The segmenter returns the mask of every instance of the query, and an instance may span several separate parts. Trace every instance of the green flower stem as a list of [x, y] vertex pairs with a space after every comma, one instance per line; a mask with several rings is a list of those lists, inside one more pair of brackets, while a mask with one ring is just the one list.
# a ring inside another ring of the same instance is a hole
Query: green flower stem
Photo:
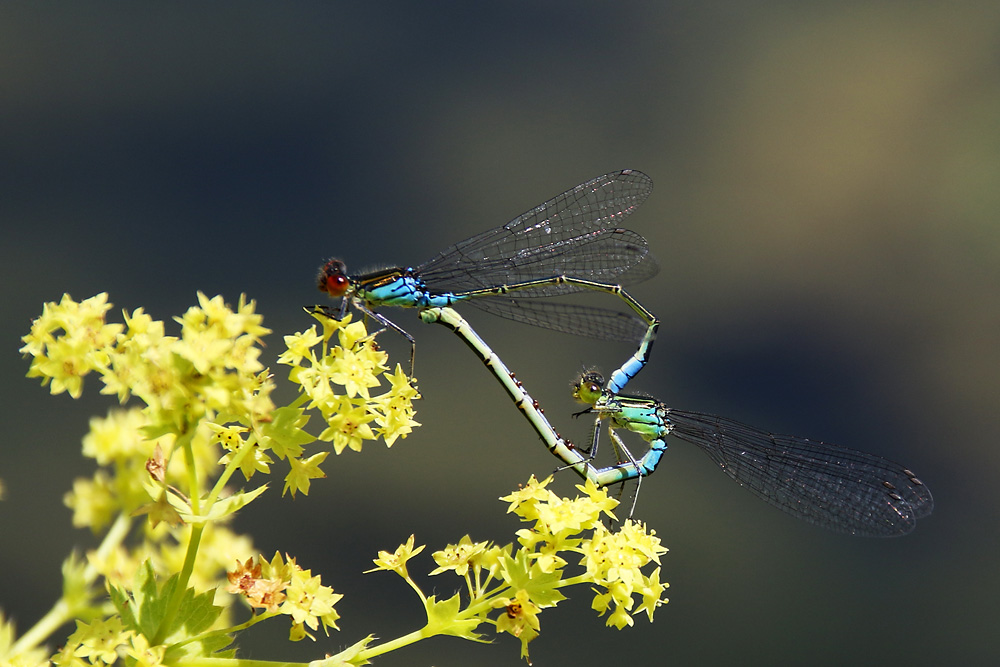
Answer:
[[[183, 566], [174, 593], [169, 601], [162, 621], [155, 637], [151, 639], [151, 644], [160, 644], [164, 641], [167, 628], [171, 627], [182, 602], [191, 576], [193, 572], [199, 546], [205, 528], [205, 524], [193, 524]], [[190, 499], [193, 513], [197, 515], [200, 511], [199, 487], [197, 466], [192, 444], [196, 426], [186, 423], [186, 427], [178, 443], [183, 449], [187, 463], [190, 491]]]
[[356, 657], [356, 662], [361, 665], [364, 661], [415, 643], [421, 640], [441, 634], [443, 634], [437, 631], [430, 630], [430, 623], [419, 630], [407, 634], [385, 643], [360, 651]]
[[[515, 591], [510, 586], [506, 588], [492, 595], [485, 596], [477, 601], [470, 602], [470, 605], [456, 615], [456, 620], [464, 620], [472, 618], [482, 618], [484, 622], [490, 622], [485, 616], [494, 608], [492, 603], [496, 599], [507, 597]], [[503, 593], [503, 595], [498, 594]]]
[[214, 504], [231, 477], [241, 465], [243, 460], [256, 444], [252, 439], [248, 437], [230, 461], [220, 476], [206, 500], [207, 510], [208, 512]]
[[293, 408], [297, 408], [301, 407], [311, 400], [309, 396], [304, 392], [300, 392], [295, 399], [287, 407]]
[[[60, 627], [75, 618], [81, 610], [77, 607], [69, 604], [65, 598], [61, 598], [53, 606], [38, 622], [18, 639], [9, 649], [8, 655], [15, 656], [38, 646]], [[108, 554], [122, 542], [126, 536], [131, 523], [127, 515], [119, 514], [97, 549], [96, 556], [84, 570], [85, 583], [92, 583], [100, 574], [92, 562], [105, 562]]]
[[175, 591], [169, 602], [162, 621], [155, 637], [150, 640], [152, 645], [164, 643], [166, 630], [171, 626], [186, 593], [189, 580], [193, 571], [199, 545], [205, 528], [204, 524], [192, 525], [190, 537], [185, 559]]
[[192, 657], [178, 660], [176, 664], [180, 667], [309, 667], [310, 663], [300, 662], [291, 662], [222, 658], [200, 657]]
[[41, 643], [60, 627], [74, 618], [75, 611], [64, 598], [60, 598], [53, 606], [34, 626], [14, 643], [7, 652], [7, 656], [16, 656], [37, 646]]
[[[184, 453], [188, 479], [188, 493], [192, 507], [192, 512], [195, 516], [200, 514], [200, 506], [199, 481], [196, 458], [192, 447], [196, 426], [191, 424], [186, 419], [183, 432], [179, 435], [177, 445]], [[186, 586], [187, 581], [185, 579], [182, 583]]]
[[593, 584], [593, 578], [586, 574], [582, 574], [576, 576], [563, 579], [554, 584], [555, 589], [579, 584]]
[[416, 593], [420, 599], [422, 604], [426, 604], [426, 598], [419, 586], [417, 585], [407, 573], [403, 578], [407, 583]]

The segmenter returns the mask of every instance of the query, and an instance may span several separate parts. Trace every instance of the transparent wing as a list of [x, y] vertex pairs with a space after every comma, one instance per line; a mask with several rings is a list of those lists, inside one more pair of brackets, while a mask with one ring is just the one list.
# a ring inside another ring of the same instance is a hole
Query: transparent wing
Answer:
[[835, 531], [859, 535], [888, 537], [906, 534], [914, 528], [917, 519], [927, 516], [933, 511], [933, 499], [929, 490], [913, 473], [899, 464], [875, 455], [796, 437], [772, 434], [727, 418], [666, 408], [664, 414], [672, 435], [698, 446], [728, 475], [760, 498], [794, 516]]
[[648, 329], [647, 323], [634, 314], [576, 304], [554, 303], [550, 301], [535, 301], [528, 299], [512, 300], [508, 296], [473, 299], [463, 302], [500, 317], [556, 331], [603, 340], [640, 342]]
[[[640, 234], [621, 228], [622, 221], [646, 199], [652, 190], [652, 181], [644, 173], [633, 170], [623, 170], [601, 176], [573, 188], [519, 216], [505, 225], [482, 233], [458, 243], [417, 268], [416, 272], [434, 293], [455, 292], [566, 275], [609, 283], [619, 283], [619, 277], [628, 274], [632, 283], [656, 274], [656, 263], [651, 261], [642, 271], [630, 272], [648, 256], [648, 244]], [[519, 293], [515, 296], [540, 296], [577, 291], [571, 286], [551, 286]]]

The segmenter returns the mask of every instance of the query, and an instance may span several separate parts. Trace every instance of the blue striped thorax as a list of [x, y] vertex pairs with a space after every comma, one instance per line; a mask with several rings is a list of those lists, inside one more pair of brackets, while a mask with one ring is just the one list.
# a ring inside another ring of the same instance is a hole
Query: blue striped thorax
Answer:
[[343, 262], [332, 258], [320, 270], [318, 278], [318, 288], [333, 297], [358, 299], [372, 307], [385, 306], [415, 307], [420, 308], [449, 306], [466, 298], [452, 293], [431, 294], [415, 269], [395, 267], [365, 274], [355, 277], [348, 276]]
[[406, 307], [423, 306], [422, 302], [426, 294], [426, 289], [422, 281], [414, 276], [411, 269], [392, 268], [375, 273], [363, 275], [355, 279], [354, 293], [356, 297], [372, 305], [402, 306]]

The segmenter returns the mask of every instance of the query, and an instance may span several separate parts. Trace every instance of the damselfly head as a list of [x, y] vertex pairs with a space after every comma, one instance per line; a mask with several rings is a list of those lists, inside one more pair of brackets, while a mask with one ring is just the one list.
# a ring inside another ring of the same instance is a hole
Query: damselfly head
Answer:
[[349, 290], [351, 283], [350, 279], [346, 274], [346, 267], [342, 261], [335, 259], [329, 259], [320, 269], [317, 276], [317, 286], [319, 290], [328, 294], [332, 297], [343, 297]]
[[573, 398], [580, 402], [593, 405], [599, 400], [603, 392], [605, 380], [601, 374], [595, 371], [585, 371], [573, 385]]

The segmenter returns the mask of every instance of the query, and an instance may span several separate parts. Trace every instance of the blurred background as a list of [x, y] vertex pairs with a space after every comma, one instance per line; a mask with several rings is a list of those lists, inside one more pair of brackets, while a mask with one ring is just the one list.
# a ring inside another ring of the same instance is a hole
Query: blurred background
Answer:
[[[735, 485], [696, 449], [676, 441], [642, 491], [637, 512], [669, 546], [661, 577], [670, 582], [670, 604], [623, 632], [603, 628], [583, 587], [542, 617], [542, 635], [529, 647], [536, 665], [663, 664], [983, 664], [995, 660], [998, 586], [997, 400], [1000, 395], [1000, 6], [995, 2], [642, 3], [308, 3], [169, 6], [0, 5], [0, 187], [3, 401], [10, 419], [0, 454], [6, 499], [0, 506], [0, 605], [26, 630], [60, 594], [59, 564], [72, 547], [93, 545], [90, 534], [73, 529], [61, 495], [93, 465], [78, 452], [89, 419], [113, 406], [93, 377], [79, 402], [41, 388], [16, 350], [44, 301], [109, 292], [115, 313], [140, 307], [167, 321], [196, 302], [196, 292], [255, 298], [271, 329], [266, 362], [274, 365], [284, 335], [311, 325], [301, 307], [319, 301], [313, 275], [324, 258], [338, 256], [352, 269], [423, 262], [450, 244], [497, 225], [588, 178], [626, 167], [651, 175], [655, 192], [627, 223], [647, 238], [663, 269], [631, 292], [663, 319], [651, 364], [630, 386], [674, 405], [880, 454], [910, 466], [933, 489], [937, 510], [906, 538], [879, 541], [827, 533], [774, 510]], [[506, 544], [520, 526], [497, 498], [556, 464], [474, 356], [444, 328], [423, 326], [411, 310], [389, 314], [417, 338], [421, 428], [388, 451], [379, 443], [329, 460], [309, 496], [281, 500], [278, 485], [239, 519], [262, 552], [287, 551], [342, 593], [340, 634], [287, 647], [283, 620], [244, 651], [258, 660], [315, 659], [372, 633], [387, 640], [420, 627], [422, 610], [410, 591], [392, 573], [362, 575], [379, 549], [392, 550], [412, 533], [432, 552], [465, 535]], [[570, 420], [569, 382], [584, 364], [611, 370], [630, 352], [627, 345], [585, 341], [465, 311], [568, 437], [585, 438], [586, 424]], [[518, 643], [505, 635], [489, 646], [440, 637], [377, 660], [379, 665], [517, 665]], [[383, 335], [382, 344], [401, 362], [409, 355], [404, 342]], [[451, 593], [453, 579], [421, 579], [429, 592]], [[577, 480], [564, 472], [555, 487], [569, 494]], [[594, 294], [586, 302], [618, 305]]]

